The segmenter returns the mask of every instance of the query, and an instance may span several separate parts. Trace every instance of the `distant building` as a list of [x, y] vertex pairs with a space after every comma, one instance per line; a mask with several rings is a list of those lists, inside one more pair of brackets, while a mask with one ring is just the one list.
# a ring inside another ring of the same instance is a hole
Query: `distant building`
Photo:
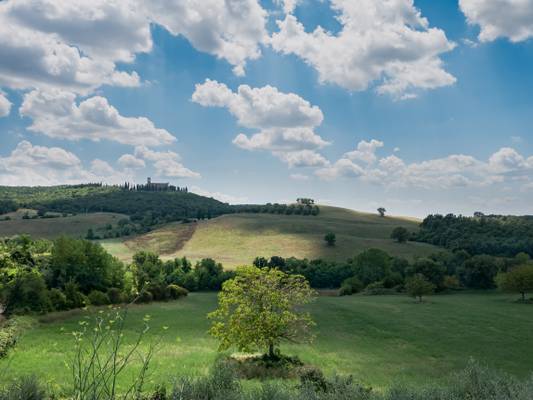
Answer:
[[160, 183], [152, 182], [150, 177], [147, 178], [146, 189], [149, 190], [160, 191], [164, 191], [169, 189], [169, 183]]

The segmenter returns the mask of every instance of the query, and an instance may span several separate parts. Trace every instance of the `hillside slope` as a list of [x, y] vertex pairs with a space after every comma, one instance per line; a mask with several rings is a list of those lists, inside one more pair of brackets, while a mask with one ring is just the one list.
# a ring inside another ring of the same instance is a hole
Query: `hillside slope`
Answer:
[[106, 225], [111, 224], [116, 224], [118, 221], [127, 217], [126, 215], [113, 213], [101, 213], [81, 214], [56, 218], [32, 219], [22, 219], [23, 213], [36, 213], [32, 210], [22, 210], [20, 211], [11, 213], [4, 215], [10, 217], [10, 220], [0, 220], [0, 238], [23, 234], [27, 234], [35, 238], [39, 238], [52, 239], [61, 235], [66, 235], [76, 237], [85, 237], [89, 228], [95, 231], [103, 230]]
[[[194, 260], [210, 257], [222, 262], [225, 267], [232, 268], [239, 265], [251, 263], [256, 256], [269, 257], [273, 255], [313, 259], [318, 258], [339, 261], [343, 261], [368, 248], [380, 248], [394, 255], [409, 258], [427, 255], [440, 249], [432, 245], [411, 242], [403, 244], [396, 243], [388, 237], [395, 226], [403, 226], [412, 231], [418, 230], [419, 220], [396, 217], [384, 217], [340, 208], [321, 206], [321, 213], [317, 216], [281, 215], [263, 214], [240, 214], [226, 215], [192, 224], [172, 223], [147, 234], [132, 238], [103, 241], [102, 244], [113, 254], [124, 260], [129, 260], [136, 250], [152, 250], [167, 258], [186, 256]], [[337, 243], [335, 247], [326, 247], [323, 236], [330, 231], [337, 235]]]

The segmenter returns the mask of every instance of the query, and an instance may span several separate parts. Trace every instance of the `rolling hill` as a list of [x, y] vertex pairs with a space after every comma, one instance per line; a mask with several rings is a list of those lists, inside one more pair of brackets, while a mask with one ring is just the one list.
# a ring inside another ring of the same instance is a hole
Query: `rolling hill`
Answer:
[[[321, 258], [337, 261], [343, 261], [368, 248], [381, 248], [392, 255], [410, 258], [427, 255], [440, 249], [428, 244], [412, 242], [399, 244], [390, 239], [390, 234], [394, 227], [403, 226], [412, 231], [418, 230], [419, 221], [415, 219], [388, 216], [383, 218], [379, 216], [340, 208], [321, 206], [319, 216], [258, 214], [232, 214], [188, 224], [172, 223], [163, 226], [149, 233], [135, 237], [105, 240], [101, 242], [108, 251], [125, 261], [130, 260], [135, 251], [144, 250], [158, 252], [164, 259], [185, 256], [193, 260], [209, 257], [214, 258], [228, 268], [233, 268], [239, 265], [249, 263], [257, 256], [269, 257], [275, 255], [310, 259]], [[327, 247], [323, 239], [325, 232], [333, 231], [337, 237], [336, 247]]]
[[55, 218], [23, 219], [22, 216], [27, 213], [30, 215], [35, 214], [34, 210], [21, 209], [20, 210], [3, 215], [2, 218], [9, 217], [11, 220], [0, 220], [0, 237], [7, 237], [17, 235], [26, 234], [36, 238], [52, 239], [64, 234], [65, 235], [76, 237], [85, 237], [89, 228], [98, 231], [103, 230], [107, 224], [115, 224], [120, 220], [128, 217], [122, 214], [101, 212], [86, 214], [81, 214]]

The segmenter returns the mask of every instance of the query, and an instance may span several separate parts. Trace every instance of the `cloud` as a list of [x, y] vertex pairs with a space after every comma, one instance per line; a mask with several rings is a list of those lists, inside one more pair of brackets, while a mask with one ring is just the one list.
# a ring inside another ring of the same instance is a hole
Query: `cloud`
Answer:
[[374, 140], [369, 141], [362, 141], [357, 145], [357, 150], [347, 153], [333, 164], [316, 170], [314, 174], [322, 179], [331, 180], [342, 178], [358, 178], [365, 182], [377, 184], [392, 188], [401, 188], [416, 187], [426, 189], [443, 189], [461, 187], [480, 187], [500, 184], [506, 180], [524, 182], [530, 181], [533, 176], [533, 157], [526, 158], [511, 148], [502, 148], [491, 155], [487, 161], [481, 161], [470, 155], [454, 154], [441, 158], [426, 160], [418, 162], [407, 163], [396, 155], [390, 155], [380, 158], [376, 155], [376, 149], [382, 147], [384, 143]]
[[57, 147], [49, 147], [33, 145], [27, 141], [21, 141], [7, 157], [0, 157], [0, 185], [26, 185], [30, 186], [41, 185], [73, 184], [75, 183], [105, 181], [111, 183], [121, 182], [133, 179], [130, 175], [114, 170], [107, 162], [97, 159], [92, 161], [89, 169], [85, 168], [79, 158], [67, 150]]
[[159, 152], [151, 150], [144, 146], [136, 146], [133, 158], [148, 160], [152, 162], [158, 176], [178, 178], [201, 178], [200, 174], [185, 167], [180, 161], [180, 157], [177, 153], [170, 151]]
[[524, 41], [533, 37], [533, 0], [460, 0], [459, 3], [461, 9], [467, 18], [468, 23], [475, 25], [479, 25], [480, 31], [478, 38], [481, 42], [490, 42], [500, 38], [507, 38], [512, 42], [519, 42]]
[[373, 138], [370, 142], [364, 141], [359, 142], [357, 146], [357, 150], [352, 151], [345, 154], [345, 157], [353, 161], [363, 161], [364, 163], [371, 164], [375, 162], [377, 158], [375, 154], [377, 149], [383, 147], [384, 143]]
[[196, 49], [226, 60], [233, 66], [236, 74], [243, 75], [246, 62], [261, 57], [260, 45], [267, 37], [265, 25], [267, 13], [256, 0], [153, 0], [148, 2], [141, 0], [13, 0], [0, 2], [0, 85], [14, 89], [43, 89], [58, 88], [87, 95], [103, 84], [119, 86], [138, 86], [141, 80], [136, 72], [127, 72], [117, 69], [117, 63], [132, 63], [137, 54], [150, 52], [152, 48], [151, 24], [161, 25], [172, 34], [185, 36]]
[[237, 146], [246, 150], [262, 150], [271, 151], [274, 155], [293, 166], [324, 163], [324, 159], [315, 151], [330, 144], [313, 131], [323, 122], [323, 114], [319, 107], [311, 105], [308, 101], [293, 93], [281, 93], [277, 88], [270, 86], [259, 88], [252, 88], [247, 85], [239, 85], [237, 92], [233, 92], [224, 84], [207, 79], [204, 84], [197, 84], [192, 97], [193, 101], [205, 107], [223, 107], [236, 117], [239, 125], [246, 128], [259, 130], [250, 136], [243, 133], [238, 134], [232, 142]]
[[5, 117], [9, 115], [11, 110], [11, 102], [9, 101], [4, 93], [0, 91], [0, 117]]
[[125, 2], [115, 1], [109, 2], [102, 0], [87, 2], [80, 0], [19, 0], [0, 2], [0, 85], [16, 89], [26, 89], [39, 88], [43, 89], [60, 88], [79, 93], [87, 93], [104, 84], [123, 86], [138, 86], [140, 77], [134, 72], [130, 73], [116, 70], [116, 61], [132, 61], [135, 52], [148, 51], [151, 47], [149, 27], [145, 19], [137, 15]]
[[288, 164], [289, 168], [298, 167], [323, 167], [329, 165], [328, 161], [325, 157], [318, 153], [314, 151], [310, 150], [300, 150], [302, 151], [279, 152], [273, 152], [279, 159]]
[[167, 130], [156, 128], [150, 120], [144, 117], [122, 117], [117, 110], [109, 104], [106, 98], [99, 96], [90, 97], [77, 105], [75, 101], [76, 97], [74, 93], [57, 90], [45, 91], [34, 90], [24, 96], [24, 100], [20, 108], [21, 115], [32, 119], [32, 124], [27, 128], [31, 131], [43, 134], [50, 137], [71, 140], [89, 139], [94, 141], [109, 140], [124, 144], [154, 146], [173, 143], [177, 140]]
[[338, 34], [329, 33], [319, 26], [312, 32], [306, 32], [305, 27], [294, 15], [288, 14], [284, 20], [276, 21], [280, 30], [272, 35], [270, 42], [274, 50], [286, 54], [295, 54], [318, 71], [320, 83], [333, 83], [352, 91], [361, 91], [376, 83], [378, 93], [391, 95], [399, 99], [412, 98], [418, 89], [431, 89], [451, 85], [457, 80], [445, 70], [440, 55], [453, 49], [456, 45], [449, 41], [441, 29], [429, 27], [429, 22], [414, 5], [412, 0], [377, 1], [371, 0], [331, 0], [331, 8], [338, 14], [337, 19], [343, 27]]
[[290, 177], [290, 179], [300, 181], [306, 181], [310, 180], [310, 177], [308, 175], [300, 174], [292, 174], [288, 177]]
[[120, 166], [124, 168], [133, 169], [140, 169], [145, 167], [146, 165], [144, 160], [137, 158], [133, 155], [129, 154], [124, 154], [117, 161]]
[[259, 58], [261, 54], [259, 45], [268, 37], [265, 26], [267, 21], [267, 13], [257, 0], [193, 0], [189, 1], [177, 0], [152, 0], [150, 1], [142, 1], [143, 7], [150, 20], [162, 26], [174, 35], [182, 35], [187, 38], [196, 49], [226, 60], [234, 66], [233, 70], [236, 75], [243, 75], [247, 60], [253, 60]]
[[245, 196], [235, 196], [218, 192], [212, 192], [201, 188], [196, 186], [192, 186], [189, 190], [194, 193], [202, 196], [209, 197], [213, 198], [225, 203], [236, 204], [240, 204], [248, 202], [248, 198]]

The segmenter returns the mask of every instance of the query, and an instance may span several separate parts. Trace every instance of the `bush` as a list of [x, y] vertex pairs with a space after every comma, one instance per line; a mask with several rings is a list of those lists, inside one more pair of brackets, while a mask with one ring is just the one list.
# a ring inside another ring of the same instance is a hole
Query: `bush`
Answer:
[[126, 298], [126, 297], [122, 291], [118, 288], [110, 288], [107, 290], [107, 294], [109, 301], [110, 304], [120, 304], [124, 302]]
[[153, 296], [151, 292], [147, 290], [144, 290], [140, 292], [136, 300], [134, 301], [137, 303], [148, 303], [153, 301]]
[[52, 307], [48, 294], [45, 282], [42, 276], [38, 271], [32, 270], [31, 271], [20, 269], [15, 274], [13, 278], [3, 287], [0, 286], [0, 297], [6, 306], [5, 311], [6, 315], [28, 313], [44, 313], [50, 311]]
[[342, 283], [341, 288], [339, 295], [343, 296], [346, 295], [351, 295], [359, 292], [363, 289], [363, 285], [360, 280], [356, 277], [346, 278]]
[[28, 377], [24, 377], [14, 382], [4, 390], [0, 391], [0, 400], [43, 400], [51, 398], [46, 394], [46, 391], [37, 379], [33, 375]]
[[88, 296], [88, 298], [91, 304], [96, 306], [100, 306], [109, 304], [110, 302], [109, 298], [107, 294], [97, 290], [92, 290]]
[[64, 293], [60, 290], [56, 288], [53, 288], [49, 290], [48, 294], [53, 310], [58, 311], [63, 311], [68, 309], [68, 306], [67, 299]]
[[84, 307], [89, 304], [88, 298], [81, 293], [78, 289], [77, 283], [70, 282], [65, 285], [64, 293], [66, 297], [67, 303], [67, 307], [70, 309], [76, 308], [80, 308]]
[[169, 285], [168, 285], [166, 289], [167, 293], [167, 297], [170, 299], [179, 299], [179, 298], [187, 296], [189, 292], [188, 290], [180, 286], [173, 284]]
[[0, 359], [4, 358], [7, 354], [9, 350], [15, 346], [20, 336], [24, 331], [32, 326], [32, 320], [27, 317], [17, 317], [9, 319], [0, 330]]

